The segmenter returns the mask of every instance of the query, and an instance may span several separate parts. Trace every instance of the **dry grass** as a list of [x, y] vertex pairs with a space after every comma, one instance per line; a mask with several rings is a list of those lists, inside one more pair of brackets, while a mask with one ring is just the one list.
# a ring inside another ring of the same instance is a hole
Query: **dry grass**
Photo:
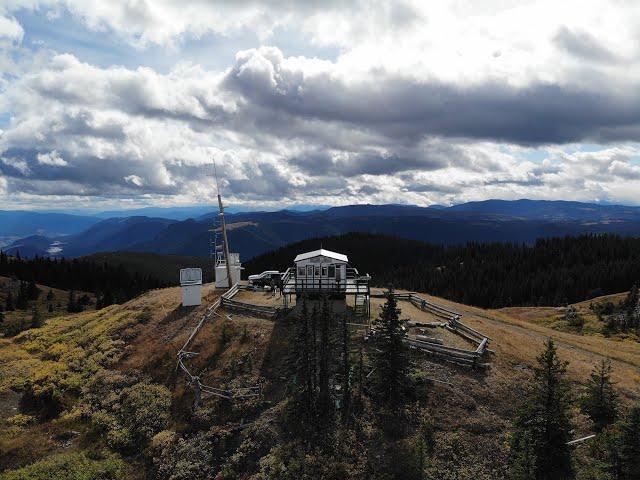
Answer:
[[[477, 461], [503, 463], [505, 436], [531, 375], [531, 369], [544, 341], [551, 336], [558, 343], [560, 355], [570, 362], [569, 374], [576, 383], [584, 383], [596, 361], [606, 357], [611, 358], [618, 387], [628, 399], [640, 396], [640, 343], [556, 330], [536, 319], [548, 315], [548, 311], [488, 311], [421, 294], [425, 298], [462, 314], [464, 322], [490, 336], [497, 355], [490, 357], [491, 368], [484, 372], [450, 366], [417, 354], [416, 359], [421, 375], [434, 380], [423, 400], [438, 425], [438, 440], [444, 448], [462, 448]], [[99, 368], [115, 368], [125, 371], [143, 372], [155, 381], [169, 386], [173, 392], [174, 429], [179, 430], [194, 397], [182, 374], [176, 372], [176, 354], [205, 310], [222, 292], [206, 284], [203, 289], [204, 301], [201, 307], [182, 308], [179, 287], [151, 291], [125, 304], [76, 314], [65, 314], [48, 320], [42, 328], [24, 332], [13, 339], [0, 339], [0, 393], [21, 386], [26, 381], [53, 381], [80, 386]], [[205, 325], [189, 349], [200, 353], [188, 362], [205, 384], [222, 388], [247, 386], [259, 381], [266, 381], [265, 397], [275, 405], [282, 399], [287, 378], [282, 377], [289, 336], [296, 319], [272, 321], [220, 310], [219, 315]], [[55, 440], [56, 432], [83, 427], [55, 421], [10, 431], [5, 420], [14, 407], [7, 402], [0, 421], [0, 456], [15, 458], [16, 466], [67, 448], [83, 449], [86, 438], [81, 436], [68, 447]], [[280, 306], [281, 297], [262, 292], [240, 292], [236, 299], [263, 305]], [[403, 301], [399, 303], [404, 318], [425, 322], [437, 322], [442, 320]], [[428, 329], [427, 335], [441, 337], [445, 343], [468, 348], [465, 340], [442, 329]], [[372, 299], [372, 316], [376, 316], [384, 299]], [[583, 424], [578, 424], [578, 433], [587, 433]], [[39, 446], [31, 452], [27, 448], [30, 444]]]
[[[627, 292], [615, 294], [599, 297], [589, 300], [573, 304], [572, 305], [585, 322], [583, 327], [579, 332], [570, 326], [564, 318], [566, 310], [566, 307], [509, 307], [495, 310], [495, 312], [528, 322], [561, 331], [591, 335], [607, 336], [605, 330], [603, 322], [599, 321], [596, 314], [589, 308], [593, 304], [604, 301], [610, 301], [617, 304], [625, 299]], [[614, 334], [611, 338], [623, 340], [628, 338], [633, 340], [637, 340], [637, 336], [633, 334]]]
[[613, 369], [613, 377], [619, 389], [629, 398], [640, 398], [640, 343], [628, 339], [624, 340], [559, 331], [549, 327], [524, 320], [500, 311], [491, 311], [460, 304], [424, 294], [425, 298], [462, 313], [464, 322], [481, 331], [492, 338], [491, 347], [496, 350], [491, 376], [498, 370], [529, 369], [534, 363], [546, 339], [551, 338], [557, 343], [561, 357], [570, 362], [569, 373], [576, 382], [585, 382], [594, 365], [602, 359], [607, 358], [612, 359]]
[[[282, 308], [283, 304], [283, 297], [280, 295], [267, 290], [259, 290], [255, 291], [245, 290], [240, 290], [232, 299], [242, 302], [250, 303], [256, 305], [266, 306], [278, 308]], [[295, 306], [295, 298], [293, 303]]]
[[[47, 319], [56, 317], [67, 314], [68, 291], [49, 287], [38, 283], [37, 285], [41, 292], [37, 300], [29, 303], [29, 307], [24, 310], [4, 311], [5, 322], [8, 324], [15, 323], [21, 324], [31, 320], [33, 307], [37, 307], [43, 319]], [[0, 276], [0, 303], [4, 307], [6, 301], [7, 295], [3, 287], [13, 280]], [[90, 298], [90, 302], [85, 309], [90, 310], [95, 308], [96, 299], [94, 294], [88, 292], [76, 291], [76, 300], [85, 294]], [[51, 291], [53, 298], [47, 301], [47, 294]], [[13, 291], [13, 299], [15, 305], [17, 291]], [[49, 312], [49, 306], [53, 308]]]

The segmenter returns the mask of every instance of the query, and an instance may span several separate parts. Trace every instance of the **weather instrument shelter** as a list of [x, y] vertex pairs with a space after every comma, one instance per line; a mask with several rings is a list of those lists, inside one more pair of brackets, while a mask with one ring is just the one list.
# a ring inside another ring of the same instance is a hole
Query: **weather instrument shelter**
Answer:
[[327, 296], [333, 298], [345, 298], [349, 296], [354, 296], [356, 313], [368, 316], [370, 309], [370, 275], [360, 275], [357, 269], [350, 266], [346, 255], [320, 248], [317, 250], [300, 254], [295, 257], [293, 266], [286, 271], [283, 277], [283, 293], [286, 301], [287, 295], [306, 295], [310, 297]]
[[201, 305], [202, 287], [202, 268], [186, 268], [180, 270], [180, 282], [182, 289], [182, 306], [192, 306]]

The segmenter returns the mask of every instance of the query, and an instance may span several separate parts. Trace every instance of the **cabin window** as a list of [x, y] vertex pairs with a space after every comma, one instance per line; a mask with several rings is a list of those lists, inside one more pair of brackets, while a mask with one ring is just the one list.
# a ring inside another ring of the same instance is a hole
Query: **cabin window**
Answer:
[[335, 265], [329, 265], [328, 268], [328, 277], [330, 278], [334, 278], [335, 276]]
[[322, 277], [327, 277], [327, 268], [326, 266], [322, 266]]
[[311, 265], [307, 265], [307, 277], [312, 277], [313, 275], [313, 266]]
[[304, 277], [305, 275], [305, 268], [304, 266], [300, 266], [299, 268], [298, 266], [298, 276], [300, 277]]
[[316, 277], [320, 277], [320, 266], [315, 266], [315, 275]]

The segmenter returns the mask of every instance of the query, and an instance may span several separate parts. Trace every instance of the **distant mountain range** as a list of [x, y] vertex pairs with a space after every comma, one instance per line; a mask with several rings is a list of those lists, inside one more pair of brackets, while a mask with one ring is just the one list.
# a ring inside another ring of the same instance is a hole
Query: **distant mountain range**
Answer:
[[[281, 246], [305, 239], [355, 232], [378, 233], [439, 244], [458, 244], [470, 241], [484, 242], [501, 241], [532, 243], [538, 238], [593, 233], [614, 233], [626, 236], [640, 236], [640, 207], [592, 204], [576, 202], [521, 200], [514, 201], [489, 200], [480, 202], [471, 202], [450, 207], [429, 208], [403, 205], [354, 205], [307, 211], [245, 212], [227, 214], [231, 251], [238, 251], [244, 260]], [[134, 216], [102, 220], [89, 218], [84, 228], [66, 234], [26, 236], [11, 243], [5, 250], [12, 254], [19, 250], [23, 256], [42, 255], [53, 255], [73, 257], [108, 251], [124, 251], [203, 256], [208, 256], [212, 224], [217, 212], [208, 212], [194, 219], [180, 220], [162, 217]]]
[[60, 213], [49, 213], [29, 211], [12, 211], [0, 210], [0, 236], [23, 236], [33, 234], [39, 234], [51, 236], [65, 235], [78, 233], [99, 222], [101, 219], [96, 217], [75, 215]]

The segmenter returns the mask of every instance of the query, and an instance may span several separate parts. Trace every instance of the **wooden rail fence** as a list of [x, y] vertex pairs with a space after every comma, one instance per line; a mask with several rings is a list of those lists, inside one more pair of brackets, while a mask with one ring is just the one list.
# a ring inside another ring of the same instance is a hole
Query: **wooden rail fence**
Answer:
[[279, 315], [280, 309], [273, 307], [257, 305], [249, 303], [237, 301], [232, 299], [241, 289], [246, 291], [247, 287], [236, 284], [224, 294], [221, 297], [221, 307], [231, 310], [248, 312], [254, 315], [271, 318], [274, 318]]
[[[425, 353], [459, 365], [473, 367], [486, 367], [490, 364], [481, 362], [484, 356], [489, 351], [488, 346], [491, 338], [461, 322], [462, 315], [424, 299], [414, 293], [394, 293], [394, 299], [408, 301], [417, 308], [446, 320], [446, 322], [436, 326], [441, 326], [465, 339], [476, 346], [475, 350], [464, 349], [443, 345], [441, 341], [430, 340], [426, 337], [419, 335], [414, 339], [406, 338], [406, 342], [411, 348], [419, 350]], [[372, 293], [372, 297], [383, 298], [385, 293]]]
[[194, 405], [194, 410], [200, 404], [201, 400], [204, 395], [211, 395], [216, 396], [230, 400], [261, 396], [261, 387], [258, 385], [229, 389], [223, 389], [203, 384], [198, 376], [191, 373], [184, 361], [199, 355], [199, 352], [188, 351], [189, 346], [202, 328], [205, 322], [218, 314], [217, 311], [225, 302], [230, 301], [233, 296], [238, 292], [239, 288], [238, 283], [226, 292], [210, 306], [206, 310], [192, 331], [184, 345], [177, 354], [177, 368], [179, 368], [187, 375], [188, 383], [193, 388], [195, 396]]

